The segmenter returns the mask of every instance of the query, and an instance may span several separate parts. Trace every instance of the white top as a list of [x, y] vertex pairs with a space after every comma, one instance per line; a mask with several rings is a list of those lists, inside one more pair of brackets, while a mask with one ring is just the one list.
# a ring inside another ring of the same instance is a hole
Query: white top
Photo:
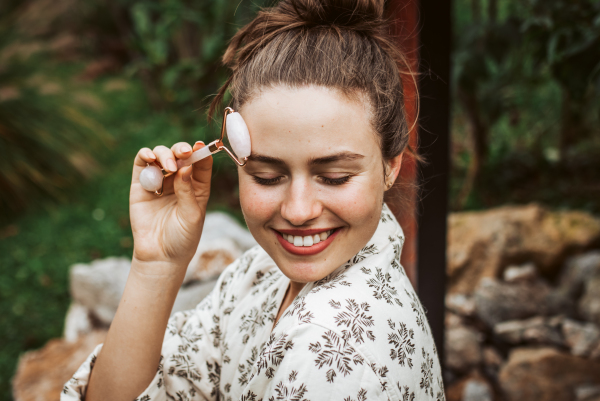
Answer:
[[[367, 245], [349, 261], [321, 280], [307, 284], [273, 328], [273, 323], [290, 281], [263, 249], [257, 246], [249, 250], [222, 273], [213, 291], [193, 310], [177, 313], [170, 319], [162, 348], [161, 361], [154, 379], [136, 401], [195, 400], [342, 400], [346, 401], [377, 400], [445, 400], [439, 360], [425, 313], [399, 261], [404, 239], [403, 231], [385, 204], [377, 230]], [[100, 344], [66, 384], [61, 397], [62, 401], [82, 400], [91, 373]]]

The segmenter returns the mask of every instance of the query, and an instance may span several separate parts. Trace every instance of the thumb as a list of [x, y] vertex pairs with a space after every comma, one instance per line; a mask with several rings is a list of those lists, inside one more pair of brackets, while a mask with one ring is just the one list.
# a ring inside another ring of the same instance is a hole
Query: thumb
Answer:
[[177, 200], [177, 215], [180, 220], [181, 221], [198, 223], [203, 217], [205, 211], [201, 210], [196, 199], [191, 178], [192, 170], [192, 166], [182, 167], [176, 174], [174, 181], [174, 190]]

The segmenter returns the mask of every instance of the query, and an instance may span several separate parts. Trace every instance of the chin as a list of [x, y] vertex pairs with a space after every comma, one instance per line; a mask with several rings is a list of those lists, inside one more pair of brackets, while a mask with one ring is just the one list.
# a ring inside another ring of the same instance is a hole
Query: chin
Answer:
[[307, 283], [320, 280], [328, 275], [340, 266], [331, 265], [327, 263], [325, 263], [292, 262], [288, 260], [276, 261], [275, 260], [280, 269], [291, 281], [299, 283]]

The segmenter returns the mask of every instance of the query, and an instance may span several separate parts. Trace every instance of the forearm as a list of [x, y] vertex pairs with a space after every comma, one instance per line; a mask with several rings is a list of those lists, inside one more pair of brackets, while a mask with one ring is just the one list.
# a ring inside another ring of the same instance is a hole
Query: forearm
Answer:
[[86, 395], [86, 401], [115, 400], [132, 400], [145, 390], [156, 373], [160, 358], [164, 335], [173, 304], [184, 277], [185, 269], [178, 269], [178, 273], [168, 275], [163, 273], [168, 270], [173, 271], [173, 267], [155, 264], [149, 268], [134, 260], [122, 298], [106, 339], [94, 366]]

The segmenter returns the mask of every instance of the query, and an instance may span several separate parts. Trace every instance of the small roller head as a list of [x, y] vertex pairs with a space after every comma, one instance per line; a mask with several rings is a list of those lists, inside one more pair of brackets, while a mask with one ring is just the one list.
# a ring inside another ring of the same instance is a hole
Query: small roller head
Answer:
[[163, 180], [163, 174], [160, 168], [155, 165], [149, 165], [143, 169], [139, 177], [139, 181], [142, 187], [147, 191], [154, 192], [161, 189]]

